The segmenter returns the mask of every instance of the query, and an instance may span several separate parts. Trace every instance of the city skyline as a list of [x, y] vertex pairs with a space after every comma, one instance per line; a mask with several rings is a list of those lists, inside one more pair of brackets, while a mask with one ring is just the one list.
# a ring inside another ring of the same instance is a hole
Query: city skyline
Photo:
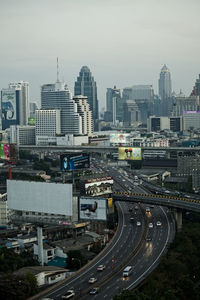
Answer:
[[74, 85], [81, 66], [86, 65], [90, 68], [97, 84], [100, 111], [105, 105], [106, 89], [115, 85], [121, 89], [125, 87], [140, 84], [151, 84], [158, 94], [158, 80], [160, 70], [165, 63], [169, 68], [172, 76], [172, 89], [177, 92], [181, 89], [186, 95], [190, 94], [199, 73], [198, 60], [198, 55], [200, 48], [200, 43], [198, 39], [200, 29], [198, 14], [200, 3], [196, 0], [190, 2], [177, 0], [174, 4], [171, 0], [166, 3], [161, 3], [156, 0], [133, 1], [129, 0], [121, 1], [117, 0], [104, 1], [88, 0], [66, 1], [60, 0], [58, 4], [55, 0], [48, 1], [48, 11], [47, 8], [47, 1], [17, 1], [9, 0], [0, 4], [1, 44], [1, 53], [0, 88], [7, 86], [8, 82], [23, 80], [28, 81], [30, 85], [30, 101], [40, 101], [40, 85], [56, 81], [56, 57], [59, 57], [60, 73], [60, 80], [65, 79], [72, 93]]

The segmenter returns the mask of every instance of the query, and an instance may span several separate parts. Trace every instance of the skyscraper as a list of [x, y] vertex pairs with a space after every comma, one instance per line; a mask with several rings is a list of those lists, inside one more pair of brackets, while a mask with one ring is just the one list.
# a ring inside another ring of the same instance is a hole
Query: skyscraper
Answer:
[[159, 94], [161, 98], [162, 101], [166, 100], [171, 97], [172, 89], [171, 79], [171, 75], [169, 70], [165, 64], [161, 69], [160, 76], [158, 83], [159, 89]]
[[74, 96], [73, 99], [77, 105], [77, 108], [78, 112], [82, 118], [82, 133], [87, 135], [90, 136], [92, 135], [93, 131], [93, 124], [92, 113], [89, 107], [88, 100], [86, 96], [78, 95], [76, 96]]
[[74, 100], [71, 99], [71, 96], [69, 90], [65, 82], [60, 82], [57, 80], [58, 81], [54, 84], [47, 84], [42, 86], [41, 89], [41, 109], [43, 110], [60, 109], [61, 113], [61, 133], [64, 134], [68, 133], [75, 134], [82, 134], [82, 120], [80, 115], [78, 114], [77, 109], [77, 105]]
[[107, 88], [106, 99], [106, 111], [104, 115], [104, 117], [105, 121], [109, 122], [113, 122], [113, 124], [116, 124], [116, 120], [117, 121], [121, 122], [123, 119], [123, 109], [121, 96], [120, 89], [117, 89], [115, 85], [114, 88]]
[[29, 82], [20, 81], [18, 82], [14, 82], [9, 84], [8, 88], [6, 88], [2, 89], [1, 94], [1, 101], [2, 121], [2, 128], [3, 130], [10, 127], [12, 125], [27, 125], [28, 123], [29, 111]]
[[94, 129], [97, 130], [98, 128], [98, 108], [97, 89], [96, 82], [95, 82], [91, 72], [89, 68], [87, 66], [83, 66], [80, 71], [78, 78], [77, 76], [77, 80], [75, 83], [74, 91], [74, 95], [80, 95], [87, 96], [88, 100], [88, 104], [90, 105], [90, 110], [92, 111], [94, 123]]

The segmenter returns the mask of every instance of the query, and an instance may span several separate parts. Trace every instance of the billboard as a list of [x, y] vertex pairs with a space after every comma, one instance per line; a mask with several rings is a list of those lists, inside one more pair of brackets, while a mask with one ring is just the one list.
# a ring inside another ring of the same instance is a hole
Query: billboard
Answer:
[[62, 215], [71, 216], [73, 215], [72, 208], [72, 184], [60, 184], [56, 183], [36, 182], [25, 181], [7, 180], [7, 190], [8, 208], [11, 209], [23, 211], [46, 213]]
[[112, 193], [113, 191], [113, 178], [109, 176], [109, 177], [100, 178], [96, 178], [89, 180], [85, 180], [85, 191], [86, 195], [91, 196], [97, 196], [105, 194]]
[[68, 171], [81, 169], [85, 169], [90, 167], [90, 158], [88, 153], [84, 153], [80, 152], [78, 153], [69, 153], [63, 154], [60, 156], [61, 170], [64, 171]]
[[130, 139], [130, 134], [124, 133], [111, 133], [110, 136], [110, 143], [118, 144], [129, 143]]
[[6, 143], [0, 143], [0, 159], [10, 160], [10, 144]]
[[106, 220], [107, 218], [107, 199], [92, 198], [80, 197], [79, 200], [79, 218], [85, 220]]
[[15, 90], [2, 90], [2, 119], [5, 120], [15, 120], [17, 119], [16, 110], [16, 94]]
[[119, 160], [142, 160], [142, 155], [141, 148], [124, 147], [120, 147], [118, 148]]

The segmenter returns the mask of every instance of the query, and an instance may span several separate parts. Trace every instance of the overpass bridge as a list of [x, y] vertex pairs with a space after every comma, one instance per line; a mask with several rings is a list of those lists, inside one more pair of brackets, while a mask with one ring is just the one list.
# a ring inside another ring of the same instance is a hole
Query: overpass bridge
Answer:
[[[47, 152], [56, 152], [60, 153], [70, 151], [82, 151], [90, 153], [102, 153], [100, 154], [114, 153], [118, 152], [118, 147], [108, 146], [101, 146], [97, 145], [93, 146], [60, 146], [48, 145], [44, 146], [28, 145], [20, 145], [18, 150], [26, 150], [38, 152], [42, 153]], [[145, 150], [154, 151], [158, 151], [162, 150], [167, 152], [169, 158], [173, 153], [172, 157], [173, 156], [174, 158], [174, 154], [181, 153], [190, 153], [191, 156], [191, 154], [200, 153], [200, 147], [191, 147], [193, 148], [185, 147], [138, 147], [142, 149], [142, 155]]]
[[113, 201], [135, 202], [139, 202], [152, 205], [154, 204], [157, 205], [165, 206], [178, 209], [191, 211], [200, 212], [200, 200], [195, 199], [181, 198], [169, 196], [161, 195], [148, 194], [132, 193], [127, 193], [115, 192], [111, 195], [113, 196]]

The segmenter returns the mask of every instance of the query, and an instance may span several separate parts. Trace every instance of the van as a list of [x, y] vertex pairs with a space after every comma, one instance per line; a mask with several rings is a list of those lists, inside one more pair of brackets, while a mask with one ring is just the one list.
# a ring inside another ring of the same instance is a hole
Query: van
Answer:
[[133, 271], [133, 270], [132, 266], [127, 266], [123, 271], [123, 277], [127, 277], [130, 276]]

